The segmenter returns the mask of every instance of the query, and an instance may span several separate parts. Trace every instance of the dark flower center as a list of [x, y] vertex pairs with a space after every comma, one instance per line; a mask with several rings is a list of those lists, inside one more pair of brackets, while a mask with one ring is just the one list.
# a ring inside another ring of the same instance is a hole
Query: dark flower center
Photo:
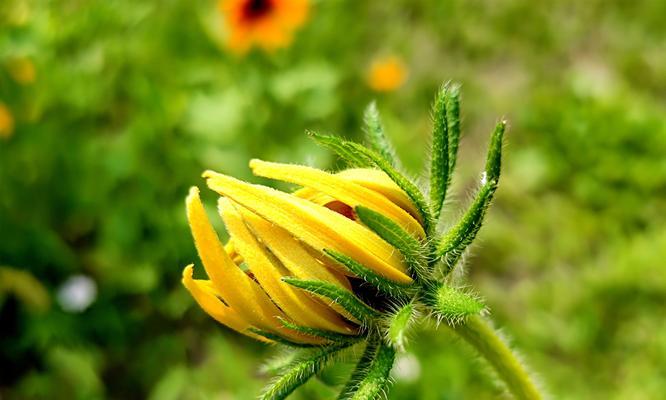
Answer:
[[242, 10], [242, 14], [243, 18], [247, 21], [252, 21], [260, 19], [270, 13], [274, 7], [273, 0], [247, 0], [243, 6]]

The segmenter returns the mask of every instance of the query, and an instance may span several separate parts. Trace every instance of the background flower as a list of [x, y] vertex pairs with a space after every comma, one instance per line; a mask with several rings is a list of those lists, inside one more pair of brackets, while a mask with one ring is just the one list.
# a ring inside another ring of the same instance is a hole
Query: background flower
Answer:
[[289, 45], [293, 38], [294, 32], [307, 20], [309, 9], [309, 0], [219, 0], [219, 9], [224, 15], [228, 31], [228, 45], [231, 50], [242, 53], [254, 46], [270, 51]]

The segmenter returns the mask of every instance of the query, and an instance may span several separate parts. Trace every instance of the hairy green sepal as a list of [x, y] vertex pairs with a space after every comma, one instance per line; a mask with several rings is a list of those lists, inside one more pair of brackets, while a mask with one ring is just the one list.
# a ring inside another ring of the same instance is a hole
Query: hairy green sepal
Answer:
[[303, 280], [290, 277], [283, 277], [281, 280], [291, 285], [317, 295], [325, 297], [344, 308], [352, 316], [367, 325], [372, 325], [375, 319], [380, 315], [379, 312], [370, 307], [350, 292], [338, 286], [328, 282], [308, 280]]
[[298, 357], [288, 366], [284, 370], [281, 376], [268, 387], [261, 397], [262, 400], [279, 400], [284, 399], [296, 389], [324, 368], [326, 364], [342, 350], [350, 346], [350, 342], [344, 344], [340, 344], [321, 347], [311, 352], [306, 352], [302, 356]]
[[356, 276], [371, 284], [380, 291], [388, 295], [403, 298], [408, 298], [413, 291], [413, 285], [394, 282], [376, 273], [362, 264], [359, 263], [350, 257], [330, 249], [325, 249], [324, 252], [335, 261], [347, 269]]

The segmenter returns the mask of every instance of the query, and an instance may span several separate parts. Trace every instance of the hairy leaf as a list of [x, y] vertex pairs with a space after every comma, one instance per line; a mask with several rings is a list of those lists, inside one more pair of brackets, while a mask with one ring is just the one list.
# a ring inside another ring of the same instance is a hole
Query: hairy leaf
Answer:
[[346, 335], [321, 329], [308, 327], [295, 324], [285, 319], [278, 317], [283, 326], [306, 335], [328, 340], [332, 342], [352, 342], [360, 340], [358, 336], [350, 335]]
[[422, 247], [420, 242], [415, 238], [404, 230], [396, 223], [391, 219], [378, 212], [362, 206], [356, 206], [355, 211], [362, 223], [372, 230], [385, 241], [400, 251], [413, 273], [419, 276], [423, 276], [426, 263], [424, 255], [426, 251]]
[[380, 344], [373, 360], [367, 369], [366, 375], [359, 383], [351, 399], [356, 400], [373, 400], [385, 393], [390, 383], [389, 374], [395, 360], [395, 350], [390, 346]]
[[364, 114], [364, 128], [368, 142], [373, 150], [380, 154], [394, 166], [397, 166], [397, 157], [394, 149], [384, 132], [379, 112], [374, 101], [366, 107]]
[[438, 219], [443, 203], [445, 199], [449, 181], [449, 137], [447, 117], [447, 88], [443, 87], [438, 91], [433, 108], [433, 138], [431, 162], [430, 175], [430, 198], [433, 215], [435, 220]]
[[350, 346], [349, 342], [344, 344], [333, 345], [322, 347], [311, 353], [307, 353], [301, 357], [298, 357], [283, 373], [279, 378], [270, 385], [262, 395], [260, 399], [267, 400], [277, 400], [284, 399], [296, 389], [317, 373], [340, 351]]
[[323, 250], [327, 255], [350, 271], [352, 273], [375, 287], [382, 292], [391, 296], [404, 297], [408, 297], [413, 287], [411, 284], [404, 284], [395, 282], [385, 278], [382, 276], [351, 258], [341, 253], [328, 249]]
[[303, 280], [291, 277], [283, 277], [281, 280], [293, 286], [307, 291], [311, 293], [325, 297], [344, 308], [351, 316], [369, 325], [379, 316], [379, 312], [370, 307], [350, 292], [346, 290], [328, 282], [307, 280]]
[[389, 326], [387, 338], [389, 342], [396, 350], [403, 351], [405, 347], [407, 338], [407, 332], [411, 325], [414, 319], [415, 307], [413, 303], [408, 303], [398, 309], [395, 313], [391, 315], [389, 322]]

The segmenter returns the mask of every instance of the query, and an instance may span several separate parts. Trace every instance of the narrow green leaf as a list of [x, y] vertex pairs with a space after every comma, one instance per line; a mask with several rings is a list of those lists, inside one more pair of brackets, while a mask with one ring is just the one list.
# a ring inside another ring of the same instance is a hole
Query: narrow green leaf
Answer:
[[305, 348], [319, 346], [317, 345], [303, 343], [299, 343], [291, 341], [277, 334], [256, 328], [248, 328], [249, 331], [253, 333], [274, 341], [277, 343], [292, 347]]
[[262, 364], [259, 370], [260, 374], [270, 376], [277, 375], [285, 371], [288, 367], [292, 365], [298, 354], [298, 352], [288, 348], [288, 351], [284, 351], [272, 357], [266, 361]]
[[430, 175], [430, 199], [434, 220], [438, 219], [445, 199], [449, 181], [449, 138], [447, 116], [447, 87], [441, 87], [437, 94], [433, 108], [433, 138]]
[[486, 308], [483, 302], [473, 295], [447, 285], [441, 285], [428, 295], [427, 301], [436, 312], [439, 317], [445, 319], [451, 324], [459, 323], [468, 316], [479, 314]]
[[332, 151], [336, 154], [350, 166], [355, 167], [367, 168], [373, 165], [371, 161], [364, 155], [347, 145], [348, 142], [338, 137], [327, 135], [322, 135], [314, 132], [308, 131], [308, 135], [312, 137], [316, 142]]
[[295, 324], [285, 319], [278, 317], [282, 325], [288, 328], [306, 335], [314, 337], [328, 340], [332, 342], [354, 342], [360, 340], [360, 336], [347, 335], [320, 329], [303, 326]]
[[394, 282], [381, 276], [353, 259], [341, 253], [329, 249], [325, 249], [324, 252], [335, 261], [337, 262], [346, 268], [352, 273], [375, 287], [382, 292], [391, 296], [400, 297], [408, 297], [412, 291], [413, 286], [400, 283]]
[[446, 107], [448, 126], [448, 149], [449, 153], [448, 164], [448, 168], [447, 187], [450, 186], [457, 159], [457, 153], [461, 134], [460, 117], [460, 84], [450, 84], [447, 91], [447, 103]]
[[407, 303], [390, 316], [388, 333], [387, 338], [390, 344], [397, 350], [404, 351], [407, 339], [407, 333], [414, 319], [415, 313], [415, 307], [413, 303]]
[[429, 206], [418, 187], [397, 170], [382, 156], [376, 152], [359, 144], [330, 136], [311, 134], [312, 137], [319, 143], [335, 152], [340, 156], [348, 160], [354, 165], [364, 167], [370, 167], [375, 166], [385, 172], [410, 198], [418, 210], [424, 222], [424, 228], [428, 233], [434, 226]]
[[501, 165], [501, 160], [503, 137], [506, 126], [506, 121], [500, 121], [496, 126], [492, 135], [487, 156], [485, 171], [487, 180], [498, 182], [499, 180]]
[[349, 379], [341, 391], [337, 399], [340, 400], [345, 400], [350, 399], [360, 382], [366, 377], [369, 367], [374, 359], [381, 339], [376, 334], [368, 338], [364, 351], [356, 365]]
[[459, 222], [446, 233], [440, 241], [436, 251], [437, 257], [443, 257], [448, 272], [453, 268], [468, 246], [472, 243], [482, 224], [483, 219], [492, 199], [497, 186], [493, 180], [483, 185], [477, 194], [473, 202]]
[[502, 144], [506, 123], [503, 121], [498, 123], [491, 138], [484, 175], [482, 181], [482, 185], [473, 202], [459, 222], [444, 235], [437, 246], [436, 255], [443, 258], [448, 270], [452, 269], [466, 249], [473, 241], [481, 227], [484, 217], [496, 190], [500, 173]]
[[366, 107], [364, 114], [364, 128], [368, 142], [373, 150], [380, 154], [395, 167], [397, 164], [397, 157], [394, 149], [384, 132], [379, 112], [374, 101]]
[[367, 369], [367, 374], [359, 383], [355, 392], [351, 398], [354, 400], [373, 400], [385, 393], [390, 383], [389, 374], [395, 360], [395, 350], [390, 346], [380, 344], [374, 359]]
[[422, 277], [425, 272], [426, 264], [425, 255], [427, 251], [423, 249], [421, 243], [414, 237], [405, 231], [396, 223], [391, 219], [371, 209], [361, 206], [356, 206], [355, 211], [362, 223], [372, 230], [385, 241], [400, 251], [413, 273], [418, 277]]
[[325, 297], [341, 306], [355, 318], [364, 323], [371, 325], [376, 318], [381, 314], [363, 302], [350, 292], [331, 283], [320, 281], [303, 280], [291, 277], [283, 277], [281, 280], [293, 286], [307, 291], [311, 293]]
[[281, 376], [268, 387], [261, 397], [264, 400], [279, 400], [284, 399], [296, 389], [316, 374], [334, 357], [342, 350], [350, 346], [349, 342], [344, 344], [333, 345], [322, 347], [311, 353], [307, 353], [302, 357], [297, 358]]

